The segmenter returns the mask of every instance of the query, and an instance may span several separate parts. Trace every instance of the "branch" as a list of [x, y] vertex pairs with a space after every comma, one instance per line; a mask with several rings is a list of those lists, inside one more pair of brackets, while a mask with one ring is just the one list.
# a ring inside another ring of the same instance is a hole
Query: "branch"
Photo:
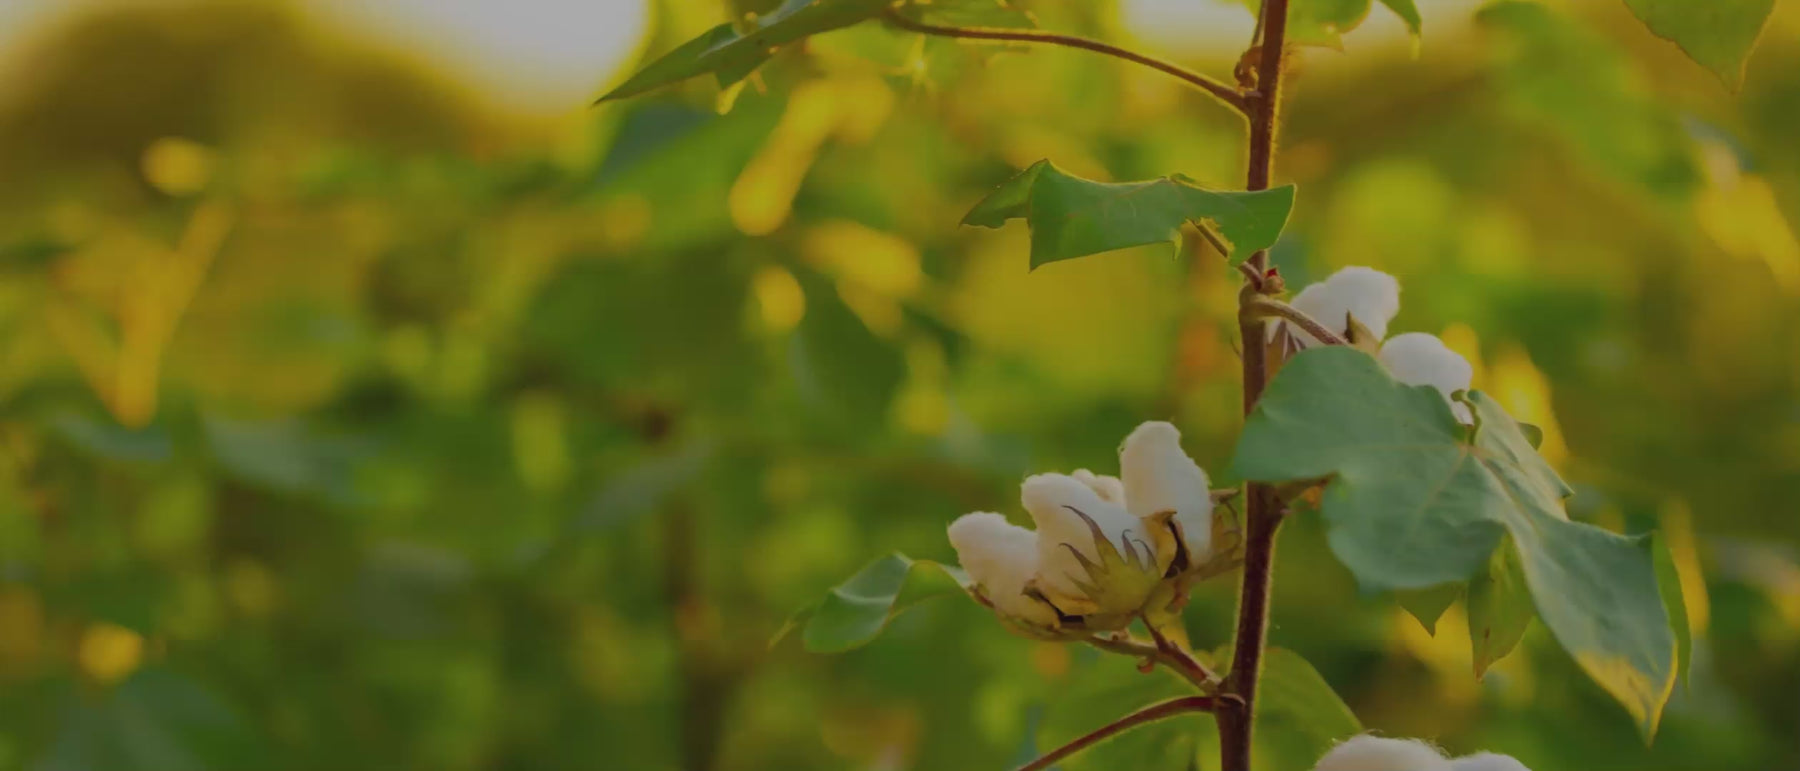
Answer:
[[955, 38], [1046, 44], [1081, 49], [1122, 59], [1153, 68], [1187, 82], [1246, 115], [1250, 114], [1250, 102], [1234, 88], [1214, 79], [1172, 63], [1102, 42], [1076, 36], [1032, 30], [944, 26], [913, 20], [893, 8], [884, 9], [884, 19], [894, 26], [917, 33]]
[[1212, 712], [1216, 707], [1216, 698], [1208, 696], [1187, 696], [1160, 702], [1124, 716], [1066, 744], [1028, 764], [1020, 767], [1017, 771], [1041, 771], [1049, 768], [1057, 762], [1109, 737], [1134, 727], [1191, 712]]
[[1242, 311], [1260, 317], [1276, 317], [1298, 326], [1320, 342], [1329, 345], [1348, 345], [1348, 341], [1341, 335], [1325, 327], [1319, 322], [1300, 310], [1287, 303], [1264, 296], [1250, 298], [1243, 306]]
[[1116, 639], [1095, 636], [1085, 639], [1088, 643], [1100, 649], [1147, 660], [1167, 667], [1205, 693], [1215, 693], [1223, 680], [1186, 652], [1172, 646], [1165, 648], [1161, 642], [1155, 645], [1128, 638]]

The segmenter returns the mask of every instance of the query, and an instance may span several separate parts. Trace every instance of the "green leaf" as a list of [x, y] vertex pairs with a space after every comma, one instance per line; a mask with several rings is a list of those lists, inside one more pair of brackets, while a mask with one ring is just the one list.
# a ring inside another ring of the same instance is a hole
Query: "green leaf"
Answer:
[[1013, 219], [1024, 218], [1031, 232], [1031, 266], [1035, 268], [1048, 263], [1130, 247], [1163, 242], [1175, 243], [1183, 223], [1209, 221], [1231, 247], [1229, 258], [1234, 264], [1275, 243], [1294, 203], [1293, 185], [1257, 192], [1225, 192], [1204, 190], [1182, 175], [1129, 183], [1102, 183], [1071, 176], [1047, 160], [1036, 163], [997, 188], [966, 215], [962, 224], [996, 228]]
[[1689, 58], [1709, 69], [1734, 90], [1741, 86], [1745, 63], [1773, 9], [1774, 0], [1625, 0], [1626, 4], [1653, 34], [1676, 43]]
[[1400, 605], [1420, 623], [1430, 635], [1435, 636], [1435, 625], [1445, 611], [1459, 598], [1463, 596], [1466, 587], [1463, 583], [1453, 582], [1423, 589], [1397, 591], [1396, 597]]
[[873, 641], [894, 617], [919, 602], [958, 591], [967, 591], [972, 584], [961, 569], [926, 560], [913, 560], [897, 552], [878, 559], [835, 588], [813, 608], [805, 609], [787, 624], [771, 643], [778, 642], [786, 632], [799, 625], [801, 617], [807, 617], [802, 638], [806, 650], [824, 653], [845, 652]]
[[1413, 0], [1379, 0], [1382, 4], [1402, 19], [1406, 24], [1411, 35], [1415, 38], [1420, 36], [1422, 29], [1422, 18]]
[[1474, 427], [1459, 425], [1445, 400], [1431, 387], [1398, 384], [1370, 355], [1336, 346], [1304, 351], [1288, 362], [1263, 395], [1240, 437], [1231, 474], [1246, 479], [1273, 483], [1330, 477], [1321, 505], [1333, 551], [1367, 589], [1419, 589], [1469, 578], [1481, 570], [1508, 533], [1517, 547], [1523, 575], [1539, 615], [1562, 646], [1633, 715], [1646, 735], [1652, 735], [1673, 684], [1676, 653], [1646, 537], [1627, 537], [1567, 520], [1560, 501], [1572, 492], [1532, 448], [1514, 420], [1478, 390], [1463, 397], [1477, 419]]
[[730, 24], [722, 24], [657, 59], [600, 98], [601, 102], [638, 95], [659, 87], [704, 74], [715, 74], [723, 87], [741, 80], [767, 60], [774, 49], [812, 35], [851, 25], [876, 16], [888, 5], [888, 0], [786, 0], [778, 9], [754, 21], [754, 29], [741, 34]]
[[1283, 648], [1272, 647], [1265, 650], [1256, 703], [1256, 753], [1265, 756], [1255, 762], [1258, 768], [1301, 771], [1307, 769], [1336, 743], [1361, 732], [1362, 726], [1354, 714], [1317, 670], [1299, 654]]
[[1509, 538], [1505, 540], [1489, 561], [1488, 570], [1470, 581], [1468, 587], [1468, 625], [1474, 671], [1477, 679], [1483, 677], [1488, 667], [1511, 652], [1523, 636], [1535, 614], [1517, 551]]
[[1677, 646], [1677, 676], [1685, 686], [1687, 680], [1693, 645], [1691, 625], [1681, 584], [1680, 574], [1666, 535], [1659, 532], [1652, 536], [1653, 550], [1659, 593], [1672, 624]]

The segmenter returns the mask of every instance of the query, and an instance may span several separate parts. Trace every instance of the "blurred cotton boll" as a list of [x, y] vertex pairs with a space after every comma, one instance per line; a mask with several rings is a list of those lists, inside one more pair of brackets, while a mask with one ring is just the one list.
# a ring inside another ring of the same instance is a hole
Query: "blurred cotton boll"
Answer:
[[1531, 771], [1511, 756], [1485, 752], [1451, 760], [1431, 744], [1415, 739], [1398, 739], [1363, 734], [1351, 738], [1336, 746], [1318, 761], [1313, 771]]
[[1418, 740], [1388, 738], [1364, 734], [1351, 738], [1336, 746], [1318, 761], [1313, 771], [1452, 771], [1452, 764], [1435, 747]]
[[1209, 481], [1205, 472], [1180, 447], [1180, 432], [1169, 422], [1145, 422], [1127, 437], [1120, 450], [1120, 461], [1125, 503], [1134, 516], [1145, 518], [1164, 511], [1174, 511], [1192, 563], [1205, 562], [1211, 551], [1213, 503], [1209, 494]]
[[1524, 764], [1511, 756], [1484, 752], [1455, 759], [1451, 765], [1452, 771], [1531, 771]]
[[[1470, 388], [1473, 375], [1472, 365], [1465, 358], [1451, 350], [1436, 336], [1418, 332], [1399, 335], [1384, 342], [1380, 350], [1379, 360], [1397, 380], [1410, 385], [1428, 385], [1440, 391], [1448, 402], [1454, 392]], [[1450, 400], [1450, 405], [1458, 420], [1464, 423], [1472, 422], [1472, 417], [1467, 405]]]
[[1053, 609], [1025, 594], [1026, 586], [1036, 573], [1038, 561], [1036, 534], [1025, 528], [1009, 523], [1000, 513], [978, 512], [961, 516], [948, 527], [948, 536], [963, 568], [981, 588], [984, 596], [1002, 613], [1041, 626], [1054, 626], [1057, 619]]

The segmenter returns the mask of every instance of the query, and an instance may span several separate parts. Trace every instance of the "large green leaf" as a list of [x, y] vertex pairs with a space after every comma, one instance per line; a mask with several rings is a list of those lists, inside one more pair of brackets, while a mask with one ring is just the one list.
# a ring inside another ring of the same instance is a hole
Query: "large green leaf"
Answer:
[[753, 29], [741, 33], [730, 24], [722, 24], [657, 59], [599, 99], [604, 101], [634, 96], [659, 87], [704, 74], [715, 74], [723, 85], [729, 85], [742, 79], [768, 59], [774, 49], [812, 35], [851, 25], [876, 16], [889, 4], [889, 0], [787, 0], [774, 11], [756, 20]]
[[[1310, 663], [1293, 651], [1277, 647], [1265, 649], [1256, 703], [1256, 723], [1253, 735], [1251, 771], [1308, 771], [1330, 747], [1364, 730], [1355, 715]], [[1214, 725], [1210, 722], [1198, 733], [1201, 758], [1216, 758], [1218, 739]], [[1217, 661], [1230, 661], [1232, 647], [1227, 645], [1213, 653]]]
[[1273, 244], [1283, 229], [1293, 204], [1294, 186], [1251, 192], [1204, 190], [1182, 175], [1129, 183], [1102, 183], [1070, 175], [1046, 160], [1035, 164], [998, 187], [966, 214], [962, 224], [998, 228], [1011, 219], [1024, 218], [1031, 232], [1031, 267], [1129, 247], [1164, 242], [1175, 243], [1183, 223], [1208, 221], [1231, 246], [1229, 258], [1234, 264]]
[[1453, 582], [1423, 589], [1396, 591], [1396, 597], [1400, 605], [1420, 623], [1430, 635], [1435, 636], [1436, 624], [1443, 614], [1455, 601], [1463, 596], [1467, 586], [1460, 582]]
[[1272, 771], [1301, 771], [1308, 768], [1335, 744], [1362, 731], [1361, 723], [1319, 672], [1299, 654], [1283, 648], [1272, 647], [1265, 650], [1256, 703], [1256, 727], [1255, 766]]
[[1419, 589], [1474, 577], [1509, 533], [1518, 550], [1523, 575], [1540, 618], [1580, 665], [1627, 708], [1647, 735], [1653, 733], [1673, 683], [1677, 653], [1658, 585], [1647, 537], [1627, 537], [1566, 519], [1561, 502], [1571, 491], [1535, 451], [1512, 418], [1479, 391], [1465, 395], [1477, 422], [1473, 428], [1459, 424], [1441, 395], [1432, 388], [1399, 384], [1370, 356], [1346, 347], [1306, 350], [1287, 363], [1260, 400], [1239, 441], [1231, 473], [1245, 479], [1273, 482], [1329, 478], [1322, 504], [1332, 549], [1367, 589]]
[[794, 628], [804, 624], [802, 639], [805, 647], [812, 652], [834, 653], [851, 650], [874, 640], [894, 617], [921, 601], [967, 589], [973, 584], [960, 569], [927, 560], [915, 560], [894, 552], [877, 560], [831, 590], [823, 600], [795, 614], [771, 642], [778, 642]]
[[1535, 614], [1516, 548], [1507, 538], [1490, 560], [1487, 571], [1471, 580], [1468, 585], [1467, 616], [1474, 671], [1477, 679], [1484, 675], [1488, 667], [1511, 652], [1523, 636]]
[[1741, 85], [1745, 63], [1774, 6], [1774, 0], [1625, 0], [1626, 5], [1654, 34], [1677, 44], [1691, 59], [1712, 71], [1733, 89]]

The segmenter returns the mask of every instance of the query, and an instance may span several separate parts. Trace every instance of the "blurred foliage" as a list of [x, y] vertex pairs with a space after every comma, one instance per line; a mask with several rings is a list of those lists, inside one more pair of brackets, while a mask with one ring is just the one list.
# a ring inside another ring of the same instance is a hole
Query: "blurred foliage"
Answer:
[[[1042, 157], [1091, 180], [1182, 175], [1232, 188], [1243, 165], [1239, 119], [1179, 85], [1076, 52], [966, 46], [857, 25], [783, 50], [726, 100], [708, 81], [596, 110], [572, 153], [396, 56], [257, 4], [103, 7], [31, 44], [0, 98], [0, 768], [997, 768], [1036, 753], [1039, 740], [1100, 723], [1094, 688], [1155, 689], [1118, 661], [1007, 635], [974, 603], [938, 601], [904, 614], [870, 647], [834, 658], [765, 643], [794, 609], [881, 553], [948, 559], [942, 526], [966, 510], [1008, 511], [1027, 470], [1109, 466], [1116, 439], [1143, 418], [1173, 418], [1203, 466], [1222, 471], [1240, 425], [1231, 269], [1216, 253], [1149, 247], [1029, 270], [1024, 228], [958, 229], [957, 219], [994, 187]], [[1306, 51], [1276, 175], [1300, 190], [1277, 260], [1294, 285], [1343, 264], [1376, 265], [1407, 282], [1398, 330], [1433, 330], [1477, 364], [1476, 386], [1545, 432], [1544, 452], [1576, 489], [1571, 515], [1629, 533], [1660, 527], [1687, 598], [1693, 660], [1653, 746], [1536, 624], [1477, 682], [1461, 604], [1447, 608], [1432, 637], [1389, 596], [1359, 596], [1313, 516], [1289, 524], [1280, 547], [1271, 643], [1305, 656], [1369, 729], [1512, 753], [1534, 768], [1772, 768], [1800, 765], [1800, 542], [1788, 493], [1800, 482], [1800, 144], [1800, 49], [1792, 7], [1778, 8], [1736, 95], [1613, 2], [1501, 5], [1476, 20], [1427, 4], [1422, 48], [1344, 35], [1345, 53]], [[647, 52], [656, 55], [745, 9], [699, 0], [659, 3]], [[1121, 36], [1110, 5], [1042, 0], [1025, 4], [1045, 27]], [[1229, 642], [1232, 581], [1202, 587], [1186, 619], [1197, 647]], [[1239, 50], [1168, 52], [1225, 73]]]

